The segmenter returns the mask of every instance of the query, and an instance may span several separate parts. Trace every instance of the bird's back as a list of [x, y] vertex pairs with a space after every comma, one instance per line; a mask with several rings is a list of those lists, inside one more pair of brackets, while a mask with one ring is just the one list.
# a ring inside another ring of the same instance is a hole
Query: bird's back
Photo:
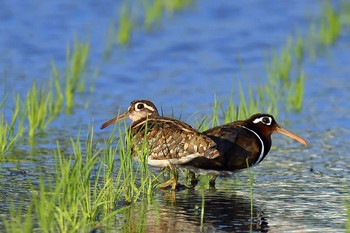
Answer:
[[134, 123], [131, 127], [134, 143], [139, 151], [143, 144], [147, 144], [148, 156], [152, 159], [158, 160], [169, 159], [181, 159], [186, 162], [186, 158], [191, 159], [190, 155], [201, 156], [211, 159], [218, 157], [219, 155], [215, 142], [205, 135], [192, 128], [191, 126], [183, 122], [170, 118], [157, 116], [153, 116]]

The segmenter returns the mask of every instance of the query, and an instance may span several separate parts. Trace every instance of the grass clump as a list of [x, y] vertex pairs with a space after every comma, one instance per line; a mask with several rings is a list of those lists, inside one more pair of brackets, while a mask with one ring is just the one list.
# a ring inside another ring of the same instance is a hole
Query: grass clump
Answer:
[[118, 152], [120, 161], [120, 165], [118, 174], [117, 179], [119, 184], [120, 182], [119, 191], [125, 201], [132, 203], [138, 200], [144, 196], [151, 197], [155, 187], [155, 182], [158, 178], [149, 171], [147, 158], [148, 152], [148, 147], [145, 139], [140, 151], [137, 151], [138, 162], [136, 164], [134, 161], [134, 157], [133, 152], [131, 148], [132, 142], [132, 136], [129, 130], [125, 124], [123, 131], [119, 126], [119, 138], [123, 138], [123, 133], [125, 136], [125, 140], [119, 140], [117, 146], [119, 150]]
[[[15, 143], [17, 139], [23, 135], [24, 128], [23, 123], [24, 116], [22, 112], [21, 111], [21, 105], [19, 95], [17, 95], [14, 100], [15, 106], [13, 110], [12, 109], [11, 119], [9, 123], [5, 118], [4, 113], [4, 109], [1, 113], [0, 118], [0, 158], [3, 157], [4, 153], [12, 148], [12, 147]], [[6, 96], [5, 96], [0, 104], [0, 108], [5, 108]], [[18, 124], [18, 128], [16, 131], [15, 128], [16, 124]]]
[[[164, 15], [172, 15], [177, 12], [184, 9], [192, 4], [193, 4], [193, 0], [145, 0], [140, 4], [133, 4], [128, 1], [124, 1], [121, 3], [117, 23], [112, 23], [108, 31], [107, 43], [106, 48], [104, 52], [104, 56], [107, 60], [109, 58], [116, 43], [121, 47], [125, 47], [129, 46], [132, 38], [133, 31], [140, 28], [140, 25], [147, 31], [149, 32], [161, 25], [161, 21], [164, 19]], [[139, 20], [135, 20], [136, 17]], [[137, 13], [140, 15], [135, 15]], [[137, 22], [138, 24], [134, 23]]]
[[87, 60], [90, 48], [90, 44], [86, 42], [81, 42], [75, 39], [73, 47], [73, 53], [72, 56], [68, 45], [67, 50], [66, 54], [67, 56], [67, 61], [65, 77], [65, 94], [66, 106], [67, 112], [71, 112], [74, 104], [74, 95], [77, 91], [84, 92], [85, 88], [84, 78], [82, 77], [84, 70], [85, 72]]
[[[225, 124], [231, 122], [248, 118], [252, 114], [262, 111], [270, 111], [268, 112], [274, 111], [274, 107], [270, 104], [265, 106], [265, 105], [260, 104], [266, 101], [263, 99], [258, 99], [261, 97], [253, 95], [253, 89], [248, 87], [248, 95], [245, 95], [242, 87], [239, 87], [239, 101], [236, 103], [234, 100], [233, 95], [234, 91], [232, 91], [227, 105], [223, 101], [219, 100], [214, 96], [213, 110], [210, 118], [205, 118], [199, 122], [199, 121], [194, 122], [200, 131], [204, 131], [210, 128], [218, 125]], [[265, 98], [264, 96], [261, 98]]]
[[[90, 43], [82, 43], [77, 40], [74, 43], [74, 47], [72, 55], [68, 46], [67, 51], [67, 65], [65, 75], [65, 80], [60, 80], [60, 75], [53, 61], [52, 66], [53, 78], [49, 80], [48, 84], [39, 86], [34, 82], [28, 91], [25, 97], [25, 100], [21, 100], [19, 93], [14, 99], [14, 110], [13, 110], [10, 124], [5, 120], [4, 116], [1, 116], [1, 133], [0, 152], [3, 151], [8, 150], [10, 145], [14, 143], [14, 139], [22, 136], [25, 129], [24, 122], [24, 118], [28, 119], [26, 122], [28, 125], [28, 134], [29, 138], [33, 139], [37, 133], [44, 130], [55, 117], [61, 113], [64, 106], [63, 101], [67, 101], [65, 106], [68, 113], [72, 110], [74, 103], [74, 96], [77, 91], [84, 92], [85, 90], [85, 81], [82, 76], [86, 66], [89, 51]], [[6, 96], [5, 96], [0, 106], [4, 107]], [[16, 130], [16, 125], [18, 126]]]
[[268, 83], [259, 90], [260, 99], [264, 99], [266, 100], [261, 102], [270, 102], [276, 109], [278, 102], [283, 103], [286, 109], [291, 109], [297, 112], [301, 110], [303, 100], [304, 90], [305, 76], [302, 69], [302, 63], [304, 55], [304, 43], [302, 37], [298, 36], [294, 41], [292, 37], [288, 37], [286, 45], [281, 50], [279, 55], [275, 53], [272, 60], [271, 65], [269, 65], [267, 69], [268, 77]]
[[130, 12], [128, 4], [123, 4], [120, 11], [119, 24], [119, 29], [117, 35], [117, 43], [122, 46], [129, 45], [131, 39], [131, 35], [133, 26], [131, 15], [131, 10]]
[[[53, 76], [53, 81], [51, 81], [50, 86], [50, 88], [55, 90], [55, 94], [54, 101], [55, 104], [53, 109], [52, 110], [53, 114], [57, 115], [60, 114], [63, 108], [64, 94], [63, 96], [61, 84], [59, 78], [59, 73], [57, 68], [53, 61], [52, 60], [51, 64]], [[53, 87], [54, 84], [54, 89]]]
[[[25, 220], [25, 226], [28, 232], [33, 232], [34, 226], [41, 232], [88, 232], [101, 226], [107, 227], [108, 222], [112, 221], [116, 215], [128, 209], [130, 204], [136, 203], [146, 197], [150, 200], [153, 192], [155, 180], [153, 175], [149, 172], [147, 164], [143, 161], [135, 165], [130, 154], [130, 148], [123, 148], [125, 143], [121, 142], [115, 147], [113, 146], [115, 139], [114, 131], [109, 138], [104, 141], [104, 148], [99, 148], [93, 138], [94, 134], [92, 128], [84, 142], [79, 137], [75, 140], [71, 139], [71, 153], [64, 152], [57, 142], [57, 150], [54, 154], [55, 158], [55, 165], [52, 178], [45, 173], [39, 177], [39, 184], [32, 184], [32, 199], [29, 205], [20, 204], [19, 211], [10, 211], [9, 220], [5, 226], [7, 232], [17, 232], [21, 229], [16, 225]], [[119, 161], [115, 159], [118, 151], [121, 152]], [[120, 169], [116, 170], [116, 163], [120, 163]]]
[[299, 75], [296, 81], [292, 84], [292, 88], [290, 88], [290, 92], [288, 94], [288, 100], [293, 109], [297, 111], [297, 112], [301, 111], [303, 99], [304, 91], [305, 80], [305, 76], [304, 73], [299, 73]]
[[340, 35], [341, 29], [341, 23], [339, 14], [334, 10], [331, 4], [332, 3], [327, 2], [324, 9], [324, 13], [322, 15], [320, 27], [319, 36], [321, 44], [325, 45], [329, 45], [333, 44], [337, 40]]
[[3, 154], [3, 153], [10, 149], [15, 142], [17, 137], [11, 137], [11, 135], [10, 130], [11, 132], [10, 126], [6, 120], [5, 120], [3, 115], [1, 115], [0, 118], [0, 158]]
[[28, 91], [25, 102], [25, 112], [28, 120], [29, 128], [28, 133], [30, 138], [34, 138], [35, 134], [40, 130], [44, 130], [51, 121], [52, 121], [53, 117], [50, 112], [53, 103], [52, 100], [52, 93], [47, 91], [43, 88], [38, 89], [36, 83], [34, 83], [29, 91]]

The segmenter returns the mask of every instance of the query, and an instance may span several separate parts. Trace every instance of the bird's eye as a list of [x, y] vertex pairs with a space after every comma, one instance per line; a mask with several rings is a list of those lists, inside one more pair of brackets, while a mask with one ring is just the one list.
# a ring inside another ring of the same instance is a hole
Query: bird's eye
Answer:
[[262, 120], [263, 123], [268, 125], [271, 124], [271, 120], [270, 117], [263, 117]]
[[252, 122], [256, 124], [258, 123], [262, 123], [266, 125], [271, 125], [272, 123], [272, 118], [268, 116], [262, 116], [264, 117], [257, 118]]
[[136, 105], [136, 109], [140, 110], [144, 108], [144, 104], [140, 103]]

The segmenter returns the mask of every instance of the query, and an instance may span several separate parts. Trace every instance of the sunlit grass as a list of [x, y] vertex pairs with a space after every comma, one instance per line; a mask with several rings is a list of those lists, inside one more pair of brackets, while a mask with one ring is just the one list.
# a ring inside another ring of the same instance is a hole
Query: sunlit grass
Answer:
[[[123, 152], [124, 144], [118, 144], [115, 148], [113, 145], [114, 140], [114, 131], [109, 138], [105, 140], [103, 148], [98, 148], [96, 142], [93, 137], [93, 130], [90, 130], [86, 140], [82, 141], [79, 135], [76, 140], [71, 139], [71, 152], [68, 154], [62, 150], [58, 143], [55, 155], [55, 168], [54, 177], [45, 176], [45, 172], [40, 177], [39, 187], [33, 186], [32, 197], [32, 201], [29, 208], [25, 208], [21, 207], [20, 211], [14, 211], [10, 213], [10, 220], [6, 226], [7, 232], [16, 232], [19, 228], [14, 226], [26, 218], [26, 225], [30, 233], [33, 229], [33, 222], [36, 222], [41, 232], [87, 232], [97, 226], [102, 225], [126, 207], [119, 202], [133, 203], [137, 202], [145, 197], [151, 197], [154, 190], [154, 181], [153, 176], [149, 173], [147, 164], [142, 161], [138, 163], [135, 162], [129, 152], [130, 148]], [[120, 167], [115, 167], [117, 151], [121, 151], [120, 158]]]
[[292, 88], [290, 90], [290, 94], [289, 92], [288, 97], [289, 105], [293, 107], [292, 108], [298, 112], [301, 111], [303, 100], [304, 91], [305, 81], [305, 77], [304, 73], [300, 73], [296, 81], [292, 84]]
[[304, 92], [305, 78], [303, 70], [302, 62], [304, 58], [304, 44], [303, 39], [300, 35], [295, 39], [289, 37], [285, 46], [281, 50], [280, 54], [274, 53], [271, 64], [267, 66], [268, 81], [266, 85], [260, 86], [259, 90], [260, 100], [264, 100], [266, 101], [261, 101], [262, 105], [266, 103], [270, 103], [270, 106], [265, 106], [263, 107], [268, 109], [275, 114], [277, 114], [277, 109], [278, 103], [282, 103], [287, 110], [300, 111], [302, 106]]
[[193, 4], [193, 0], [163, 0], [163, 6], [165, 10], [168, 14], [173, 14], [173, 13], [181, 10]]
[[305, 40], [302, 36], [302, 35], [298, 33], [296, 36], [295, 42], [293, 47], [294, 53], [295, 56], [299, 64], [303, 62], [304, 58], [305, 50], [305, 44], [304, 40]]
[[98, 143], [94, 138], [94, 131], [90, 129], [85, 141], [78, 136], [75, 140], [71, 139], [71, 148], [67, 152], [63, 151], [58, 143], [55, 155], [55, 171], [53, 177], [45, 176], [46, 172], [40, 176], [39, 187], [33, 186], [31, 203], [29, 208], [20, 205], [18, 209], [12, 209], [6, 225], [7, 232], [16, 232], [23, 228], [15, 226], [25, 218], [27, 231], [32, 233], [34, 221], [41, 232], [86, 232], [111, 220], [118, 213], [124, 210], [128, 206], [120, 203], [136, 203], [145, 198], [150, 201], [154, 192], [157, 178], [148, 170], [147, 159], [136, 163], [131, 153], [130, 146], [126, 146], [126, 142], [131, 139], [127, 134], [125, 138], [125, 130], [119, 126], [118, 142], [115, 146], [115, 130], [104, 142], [102, 148], [97, 147]]
[[203, 131], [215, 126], [239, 120], [243, 120], [249, 117], [251, 115], [263, 111], [271, 110], [273, 108], [271, 104], [262, 105], [266, 100], [264, 95], [261, 100], [258, 95], [254, 95], [252, 88], [248, 88], [248, 95], [243, 89], [240, 85], [239, 90], [238, 100], [236, 103], [233, 97], [234, 89], [232, 91], [228, 100], [228, 104], [227, 104], [221, 100], [218, 100], [214, 95], [214, 101], [212, 109], [210, 116], [205, 118], [200, 121], [195, 122], [196, 127], [201, 131]]
[[[140, 2], [143, 4], [133, 3], [129, 1], [123, 1], [120, 5], [119, 13], [117, 23], [112, 23], [108, 30], [108, 36], [104, 53], [104, 58], [108, 59], [111, 55], [115, 44], [119, 45], [121, 47], [125, 47], [130, 46], [131, 41], [133, 32], [143, 27], [148, 32], [154, 31], [155, 28], [159, 27], [164, 19], [164, 15], [172, 16], [173, 14], [186, 8], [193, 4], [193, 0], [144, 0]], [[141, 18], [143, 20], [138, 20]]]
[[133, 26], [130, 7], [129, 7], [128, 3], [126, 3], [121, 6], [120, 13], [118, 29], [117, 36], [117, 43], [120, 45], [124, 46], [129, 44], [131, 39], [131, 35]]
[[[66, 101], [66, 108], [69, 113], [74, 105], [74, 95], [77, 91], [84, 92], [85, 90], [85, 81], [82, 76], [82, 74], [85, 69], [90, 45], [87, 43], [80, 43], [77, 39], [74, 43], [73, 53], [71, 56], [69, 46], [67, 49], [67, 64], [64, 83], [60, 80], [59, 73], [53, 61], [52, 64], [53, 79], [50, 79], [48, 83], [39, 86], [34, 82], [28, 91], [23, 101], [18, 93], [14, 99], [14, 108], [12, 112], [10, 124], [2, 117], [2, 125], [0, 126], [3, 130], [1, 131], [2, 143], [0, 144], [1, 150], [9, 149], [9, 145], [13, 144], [15, 138], [22, 137], [26, 128], [28, 129], [29, 138], [33, 139], [35, 137], [36, 133], [44, 130], [54, 118], [62, 112], [64, 98]], [[29, 127], [25, 127], [24, 118], [26, 118], [28, 126]], [[2, 103], [5, 103], [6, 95], [3, 99]], [[91, 86], [89, 90], [93, 90]]]
[[[129, 208], [119, 203], [136, 203], [144, 198], [151, 199], [159, 178], [150, 172], [144, 155], [147, 154], [147, 147], [142, 148], [141, 161], [135, 162], [132, 154], [130, 136], [127, 131], [127, 127], [118, 126], [116, 138], [113, 132], [105, 141], [102, 150], [96, 147], [92, 131], [84, 142], [79, 138], [71, 142], [71, 152], [63, 151], [58, 143], [55, 155], [56, 165], [53, 178], [41, 176], [39, 187], [33, 187], [33, 195], [31, 204], [23, 204], [22, 207], [14, 206], [10, 208], [10, 216], [5, 223], [7, 232], [31, 232], [38, 227], [40, 232], [87, 232], [99, 225], [106, 224], [125, 208]], [[305, 75], [300, 66], [306, 52], [317, 39], [307, 43], [302, 36], [298, 35], [297, 39], [290, 38], [279, 54], [275, 55], [273, 62], [274, 67], [273, 74], [274, 79], [269, 80], [266, 84], [259, 85], [256, 90], [252, 88], [244, 90], [240, 87], [238, 91], [238, 99], [234, 100], [233, 93], [227, 103], [214, 97], [213, 113], [209, 117], [203, 119], [196, 125], [202, 130], [221, 124], [240, 119], [244, 119], [254, 113], [261, 111], [273, 113], [278, 113], [277, 106], [279, 102], [286, 103], [296, 111], [300, 111], [302, 107], [305, 81]], [[55, 115], [60, 114], [66, 100], [66, 108], [71, 110], [74, 105], [74, 96], [77, 91], [84, 91], [86, 87], [82, 75], [85, 69], [89, 50], [89, 44], [77, 42], [74, 46], [73, 55], [67, 47], [67, 68], [64, 82], [60, 78], [59, 71], [52, 62], [53, 79], [47, 91], [34, 84], [28, 93], [26, 102], [22, 104], [19, 95], [15, 97], [15, 106], [12, 113], [10, 123], [5, 120], [4, 115], [0, 115], [0, 150], [7, 151], [14, 145], [17, 137], [22, 134], [25, 128], [23, 124], [23, 108], [27, 109], [29, 126], [29, 136], [34, 137], [37, 132], [45, 129]], [[131, 19], [128, 14], [125, 24], [125, 38], [121, 40], [129, 44], [132, 28]], [[337, 19], [332, 19], [335, 11], [329, 10], [324, 26], [337, 25]], [[170, 12], [175, 11], [170, 9], [181, 9], [176, 3], [180, 1], [164, 1], [166, 9]], [[253, 186], [254, 178], [249, 178], [251, 201], [253, 198]], [[325, 43], [331, 44], [335, 42], [336, 36], [328, 38], [324, 36]], [[350, 209], [347, 205], [348, 223], [347, 228], [350, 232]], [[202, 199], [202, 208], [201, 223], [204, 223], [204, 199]], [[151, 27], [159, 17], [151, 16], [155, 18], [145, 25]], [[329, 34], [338, 35], [337, 29]], [[142, 226], [135, 226], [136, 229], [142, 230]], [[288, 94], [282, 99], [283, 92]], [[326, 29], [320, 34], [327, 34]], [[298, 61], [298, 68], [293, 61]], [[175, 7], [169, 7], [172, 3]]]
[[[65, 77], [65, 92], [66, 108], [68, 113], [72, 110], [74, 103], [74, 94], [79, 91], [84, 93], [85, 87], [85, 81], [83, 75], [84, 70], [85, 72], [88, 57], [90, 48], [90, 44], [87, 42], [81, 42], [75, 39], [73, 46], [73, 51], [72, 55], [69, 45], [67, 48], [66, 54], [67, 58]], [[57, 90], [57, 84], [56, 87]]]
[[281, 80], [284, 85], [288, 84], [290, 80], [290, 74], [292, 67], [292, 60], [291, 51], [292, 43], [291, 38], [288, 38], [286, 45], [281, 49], [280, 55], [274, 54], [272, 61], [272, 69], [271, 74], [273, 78], [272, 82], [276, 82], [277, 80]]
[[0, 158], [2, 157], [4, 152], [5, 152], [14, 145], [15, 142], [17, 137], [12, 137], [10, 131], [11, 131], [10, 126], [6, 120], [5, 120], [3, 115], [0, 115]]
[[[5, 152], [11, 149], [14, 145], [17, 139], [23, 135], [24, 129], [23, 123], [24, 117], [23, 111], [22, 113], [21, 111], [21, 107], [20, 98], [18, 94], [14, 99], [14, 103], [15, 105], [11, 113], [11, 119], [9, 123], [5, 118], [4, 113], [4, 112], [6, 100], [7, 96], [4, 96], [4, 97], [0, 104], [0, 109], [3, 109], [0, 114], [0, 158], [3, 157]], [[16, 128], [17, 125], [17, 130]]]
[[162, 18], [163, 12], [163, 0], [154, 0], [150, 1], [144, 1], [145, 16], [144, 20], [145, 28], [148, 30], [152, 29], [155, 25], [159, 25]]
[[53, 88], [52, 85], [54, 85], [55, 94], [54, 99], [54, 108], [52, 109], [52, 113], [56, 115], [60, 114], [63, 108], [63, 103], [64, 99], [62, 91], [62, 89], [59, 77], [59, 73], [57, 68], [54, 62], [52, 60], [51, 64], [53, 76], [53, 81], [51, 81], [50, 87]]
[[334, 43], [338, 38], [340, 34], [341, 30], [341, 23], [339, 14], [333, 9], [333, 7], [330, 2], [326, 2], [325, 9], [324, 7], [324, 12], [322, 15], [320, 28], [320, 32], [319, 36], [320, 40], [323, 45], [329, 45]]
[[[147, 158], [149, 153], [149, 149], [147, 145], [147, 141], [145, 138], [144, 142], [139, 150], [132, 151], [133, 139], [131, 133], [125, 123], [124, 125], [124, 129], [119, 126], [118, 130], [119, 134], [119, 139], [118, 144], [120, 164], [117, 180], [121, 183], [119, 191], [120, 191], [126, 201], [130, 202], [134, 202], [138, 200], [143, 196], [147, 197], [151, 197], [155, 189], [159, 176], [160, 175], [156, 176], [149, 171]], [[138, 162], [134, 162], [136, 155]]]
[[33, 232], [34, 224], [34, 220], [31, 215], [32, 211], [32, 207], [30, 204], [28, 207], [18, 206], [16, 203], [17, 207], [12, 201], [10, 208], [10, 214], [11, 218], [4, 221], [4, 225], [6, 230], [6, 232], [17, 233], [29, 233]]
[[52, 93], [47, 91], [42, 87], [37, 87], [36, 83], [34, 83], [28, 92], [26, 97], [25, 104], [25, 111], [28, 121], [29, 127], [28, 134], [30, 138], [34, 138], [35, 134], [40, 131], [45, 129], [50, 122], [52, 121], [53, 117], [50, 113], [50, 111], [52, 104]]

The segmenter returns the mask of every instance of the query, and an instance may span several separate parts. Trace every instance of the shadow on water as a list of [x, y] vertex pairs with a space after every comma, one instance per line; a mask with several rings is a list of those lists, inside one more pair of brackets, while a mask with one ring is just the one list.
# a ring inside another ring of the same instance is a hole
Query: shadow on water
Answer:
[[[121, 217], [123, 219], [121, 227], [124, 232], [268, 232], [269, 229], [267, 219], [262, 210], [257, 206], [253, 206], [253, 210], [251, 213], [251, 201], [248, 197], [237, 195], [230, 192], [211, 190], [199, 191], [201, 190], [185, 190], [177, 193], [169, 191], [164, 191], [159, 194], [159, 198], [154, 198], [152, 205], [145, 202], [139, 203], [126, 210]], [[204, 212], [203, 221], [201, 221], [202, 205], [202, 197], [204, 197]]]

